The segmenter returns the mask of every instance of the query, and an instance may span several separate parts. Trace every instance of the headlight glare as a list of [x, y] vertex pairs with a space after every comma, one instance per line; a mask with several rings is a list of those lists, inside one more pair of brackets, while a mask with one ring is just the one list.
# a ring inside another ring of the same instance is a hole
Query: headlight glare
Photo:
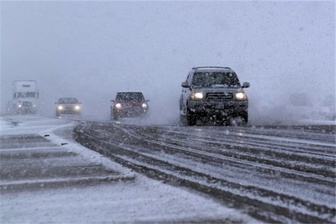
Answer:
[[203, 99], [203, 93], [201, 92], [196, 92], [191, 94], [191, 99]]
[[247, 99], [247, 95], [245, 93], [241, 92], [237, 93], [236, 92], [235, 98], [236, 96], [236, 99], [240, 100]]
[[75, 110], [80, 110], [80, 106], [78, 105], [76, 105], [75, 108]]
[[58, 110], [63, 110], [63, 106], [59, 105], [58, 108]]
[[121, 104], [120, 103], [116, 103], [118, 104], [115, 104], [115, 108], [120, 109], [121, 108]]
[[143, 103], [142, 106], [142, 108], [145, 108], [143, 109], [147, 108], [147, 104]]

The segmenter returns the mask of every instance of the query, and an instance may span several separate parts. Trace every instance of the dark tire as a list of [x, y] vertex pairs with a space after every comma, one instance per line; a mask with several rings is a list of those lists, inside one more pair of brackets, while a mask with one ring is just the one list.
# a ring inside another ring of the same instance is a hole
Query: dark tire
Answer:
[[241, 115], [241, 116], [244, 120], [245, 125], [248, 124], [248, 112], [246, 112]]
[[183, 126], [187, 125], [186, 116], [187, 115], [180, 115], [180, 125], [184, 125]]
[[184, 111], [182, 108], [183, 108], [182, 101], [181, 97], [180, 100], [180, 105], [179, 103], [180, 111], [179, 124], [184, 126], [187, 125], [185, 112]]
[[192, 113], [191, 113], [189, 109], [187, 109], [186, 120], [187, 120], [187, 124], [190, 126], [196, 125], [196, 120], [197, 122], [196, 115]]
[[118, 120], [119, 116], [117, 114], [113, 113], [111, 115], [111, 119], [114, 120]]

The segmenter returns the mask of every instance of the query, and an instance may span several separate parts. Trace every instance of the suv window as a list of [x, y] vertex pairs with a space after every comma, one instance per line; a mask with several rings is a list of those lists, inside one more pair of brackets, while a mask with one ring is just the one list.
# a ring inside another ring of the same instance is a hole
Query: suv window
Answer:
[[76, 104], [80, 102], [75, 98], [60, 98], [59, 101], [59, 103], [64, 104]]
[[196, 87], [228, 87], [239, 88], [240, 84], [238, 78], [236, 74], [231, 72], [195, 72], [193, 78], [192, 82], [191, 84]]
[[142, 93], [138, 92], [121, 92], [117, 94], [116, 99], [118, 101], [135, 101], [140, 102], [144, 101], [144, 97]]

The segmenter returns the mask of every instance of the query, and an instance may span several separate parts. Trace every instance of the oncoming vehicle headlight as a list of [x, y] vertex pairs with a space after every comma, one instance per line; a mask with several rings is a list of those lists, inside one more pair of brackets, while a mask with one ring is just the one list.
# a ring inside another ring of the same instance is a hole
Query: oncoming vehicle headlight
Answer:
[[58, 108], [58, 110], [63, 110], [63, 106], [59, 105]]
[[75, 110], [80, 110], [80, 106], [78, 105], [76, 105], [75, 108]]
[[145, 103], [143, 103], [142, 106], [142, 108], [146, 109], [147, 108], [147, 104]]
[[118, 104], [115, 104], [115, 108], [120, 109], [121, 108], [121, 104], [120, 103], [116, 103]]
[[191, 99], [197, 99], [195, 100], [199, 99], [197, 100], [203, 99], [203, 93], [201, 92], [196, 92], [191, 94]]
[[23, 106], [20, 104], [16, 106], [20, 107], [18, 108], [21, 108]]
[[235, 94], [236, 99], [240, 100], [244, 100], [248, 98], [247, 97], [246, 93], [240, 92]]

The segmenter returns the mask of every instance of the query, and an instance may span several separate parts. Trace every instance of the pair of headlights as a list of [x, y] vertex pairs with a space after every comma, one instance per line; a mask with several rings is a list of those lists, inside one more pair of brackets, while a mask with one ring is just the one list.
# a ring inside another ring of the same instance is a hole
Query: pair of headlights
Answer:
[[[58, 110], [63, 110], [64, 108], [64, 106], [60, 105], [56, 108], [58, 108]], [[80, 106], [79, 105], [75, 105], [74, 109], [76, 110], [80, 110]]]
[[[21, 108], [23, 106], [20, 104], [16, 106], [20, 107], [18, 108]], [[36, 107], [36, 105], [33, 105], [33, 107]]]
[[[192, 100], [202, 100], [204, 98], [204, 94], [201, 92], [195, 92], [190, 95], [190, 96]], [[238, 100], [243, 100], [247, 99], [247, 94], [243, 92], [239, 92], [235, 94], [235, 98]]]
[[[115, 106], [116, 109], [121, 109], [122, 105], [120, 103], [116, 103]], [[146, 109], [148, 107], [146, 103], [144, 103], [140, 106], [144, 109]]]

